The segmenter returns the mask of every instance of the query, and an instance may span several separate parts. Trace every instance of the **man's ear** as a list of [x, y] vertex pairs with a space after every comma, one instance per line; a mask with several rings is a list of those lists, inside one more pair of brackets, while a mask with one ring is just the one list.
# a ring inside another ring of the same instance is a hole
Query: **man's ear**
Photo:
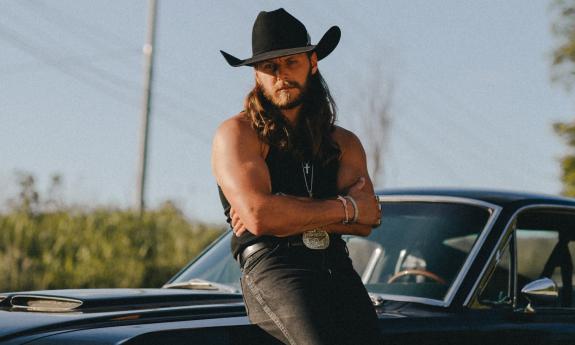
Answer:
[[312, 52], [310, 56], [310, 58], [311, 70], [312, 74], [316, 74], [318, 70], [318, 61], [316, 52]]

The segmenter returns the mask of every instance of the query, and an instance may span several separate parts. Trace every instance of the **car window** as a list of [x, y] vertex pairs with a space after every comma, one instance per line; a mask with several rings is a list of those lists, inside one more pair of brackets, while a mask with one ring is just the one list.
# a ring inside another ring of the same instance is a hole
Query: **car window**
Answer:
[[489, 210], [482, 206], [462, 203], [406, 201], [407, 202], [383, 202], [384, 214], [381, 225], [372, 231], [371, 235], [365, 239], [349, 239], [348, 244], [351, 257], [356, 269], [362, 278], [369, 292], [384, 294], [393, 299], [391, 295], [415, 297], [439, 300], [443, 300], [462, 268], [482, 232], [486, 227], [491, 214]]
[[[521, 308], [527, 306], [528, 302], [520, 293], [521, 289], [530, 282], [546, 277], [552, 279], [557, 285], [559, 289], [559, 300], [555, 307], [570, 307], [574, 305], [573, 296], [573, 279], [575, 278], [573, 270], [575, 254], [575, 214], [564, 210], [530, 209], [519, 214], [516, 220], [514, 231], [515, 241], [508, 241], [504, 248], [497, 252], [499, 257], [494, 259], [496, 263], [491, 263], [491, 269], [487, 274], [487, 281], [481, 285], [476, 307], [500, 305], [512, 305], [511, 301], [516, 297], [516, 306]], [[511, 259], [514, 254], [510, 242], [516, 246], [516, 273]], [[513, 289], [513, 280], [516, 280], [516, 287]]]
[[[571, 258], [557, 256], [552, 254], [562, 245], [560, 242], [560, 232], [553, 229], [549, 230], [528, 230], [516, 229], [517, 243], [517, 291], [521, 291], [524, 286], [530, 282], [543, 277], [551, 278], [558, 285], [561, 300], [565, 294], [572, 295], [572, 293], [566, 292], [565, 289], [573, 290], [572, 284], [569, 281], [565, 282], [562, 276], [561, 268], [567, 259], [573, 266], [573, 250], [575, 248], [572, 242], [564, 244], [570, 254]], [[528, 301], [518, 293], [518, 306], [523, 307], [527, 305]], [[556, 306], [570, 306], [574, 304], [570, 299], [564, 303], [560, 303]], [[570, 274], [571, 281], [573, 280], [572, 268]]]
[[511, 242], [508, 240], [505, 246], [496, 252], [495, 261], [489, 275], [487, 282], [484, 287], [481, 288], [481, 292], [478, 299], [479, 305], [475, 306], [477, 307], [508, 306], [512, 306], [513, 298], [513, 288], [512, 273], [513, 271], [511, 257], [512, 253], [511, 246]]
[[175, 278], [172, 283], [188, 281], [192, 279], [202, 279], [208, 281], [235, 287], [240, 290], [240, 271], [239, 264], [233, 258], [231, 254], [230, 243], [232, 234], [229, 230], [227, 233], [220, 237], [214, 245], [206, 252], [200, 256], [188, 267]]

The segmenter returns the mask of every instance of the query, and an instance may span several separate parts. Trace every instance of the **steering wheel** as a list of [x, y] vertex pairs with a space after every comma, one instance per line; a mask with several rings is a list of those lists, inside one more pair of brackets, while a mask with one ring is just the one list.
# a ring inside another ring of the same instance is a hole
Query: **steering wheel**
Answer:
[[400, 278], [405, 276], [412, 275], [418, 275], [426, 277], [431, 279], [438, 283], [443, 285], [447, 285], [447, 282], [442, 278], [436, 274], [432, 272], [426, 270], [416, 269], [409, 269], [402, 271], [398, 272], [388, 279], [387, 283], [389, 284], [393, 283]]

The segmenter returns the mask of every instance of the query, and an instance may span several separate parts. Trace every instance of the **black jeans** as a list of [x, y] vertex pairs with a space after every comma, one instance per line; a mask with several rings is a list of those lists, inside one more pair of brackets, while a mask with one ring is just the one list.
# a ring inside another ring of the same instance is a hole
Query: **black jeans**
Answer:
[[376, 313], [360, 278], [354, 270], [344, 245], [326, 250], [312, 250], [305, 247], [288, 247], [282, 243], [269, 248], [265, 248], [249, 257], [244, 264], [241, 281], [244, 298], [250, 321], [263, 329], [285, 344], [341, 344], [381, 344]]

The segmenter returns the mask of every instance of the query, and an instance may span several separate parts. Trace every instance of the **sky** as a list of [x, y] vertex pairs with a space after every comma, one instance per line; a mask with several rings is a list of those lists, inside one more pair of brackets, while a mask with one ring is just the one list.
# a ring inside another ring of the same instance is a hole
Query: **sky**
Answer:
[[[258, 12], [283, 7], [305, 24], [315, 44], [332, 24], [341, 27], [342, 39], [335, 51], [318, 64], [338, 104], [338, 124], [365, 138], [376, 117], [370, 114], [369, 102], [378, 97], [374, 85], [386, 85], [390, 122], [383, 152], [384, 170], [377, 178], [377, 189], [404, 187], [464, 187], [515, 190], [557, 194], [561, 191], [559, 159], [568, 149], [552, 131], [553, 122], [570, 120], [575, 110], [574, 97], [550, 82], [551, 52], [556, 43], [550, 29], [554, 15], [549, 0], [348, 1], [344, 0], [306, 1], [302, 0], [276, 1], [251, 0], [208, 1], [158, 0], [158, 8], [146, 202], [151, 208], [171, 199], [192, 219], [221, 224], [224, 220], [210, 164], [211, 139], [219, 123], [241, 110], [243, 99], [253, 85], [253, 72], [249, 67], [231, 68], [218, 52], [223, 50], [242, 59], [251, 57], [251, 29]], [[0, 204], [17, 195], [16, 175], [21, 171], [35, 175], [41, 192], [47, 189], [52, 175], [59, 174], [63, 179], [61, 196], [66, 203], [93, 206], [129, 207], [135, 204], [144, 77], [142, 47], [145, 41], [148, 4], [143, 0], [0, 0]]]

